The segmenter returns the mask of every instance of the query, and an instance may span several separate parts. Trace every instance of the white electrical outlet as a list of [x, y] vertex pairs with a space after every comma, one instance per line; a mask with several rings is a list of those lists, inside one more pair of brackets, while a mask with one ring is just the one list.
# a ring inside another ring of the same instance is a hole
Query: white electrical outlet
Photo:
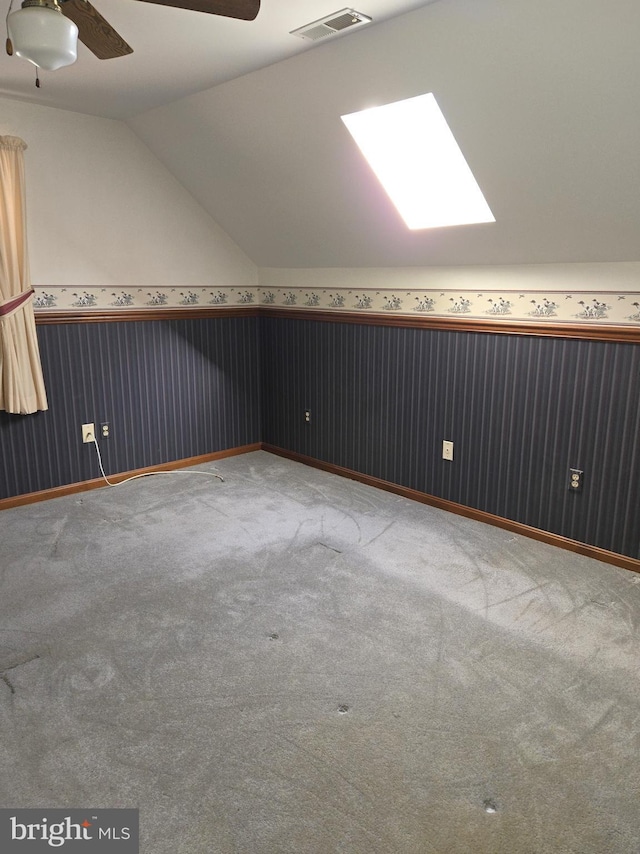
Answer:
[[88, 423], [82, 425], [82, 439], [83, 443], [93, 443], [95, 439], [95, 428], [94, 423]]
[[443, 440], [442, 447], [442, 458], [446, 460], [453, 461], [454, 457], [454, 445], [452, 441]]

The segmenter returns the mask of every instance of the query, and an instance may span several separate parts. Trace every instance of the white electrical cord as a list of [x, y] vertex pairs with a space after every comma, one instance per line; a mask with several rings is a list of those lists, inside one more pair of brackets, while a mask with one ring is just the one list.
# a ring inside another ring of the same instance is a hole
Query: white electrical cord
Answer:
[[107, 477], [104, 470], [101, 454], [95, 435], [93, 441], [96, 449], [100, 471], [105, 482], [111, 487], [116, 487], [126, 483], [135, 479], [151, 476], [160, 475], [177, 475], [181, 474], [186, 475], [200, 475], [218, 478], [220, 481], [224, 482], [224, 478], [220, 475], [215, 473], [190, 470], [186, 471], [163, 471], [147, 472], [131, 476], [115, 483], [110, 481]]

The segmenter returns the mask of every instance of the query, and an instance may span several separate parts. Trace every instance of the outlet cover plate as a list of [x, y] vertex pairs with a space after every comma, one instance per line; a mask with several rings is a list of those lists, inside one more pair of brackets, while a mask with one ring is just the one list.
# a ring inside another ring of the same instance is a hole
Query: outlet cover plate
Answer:
[[582, 492], [584, 477], [584, 470], [569, 468], [569, 476], [568, 489], [572, 492]]

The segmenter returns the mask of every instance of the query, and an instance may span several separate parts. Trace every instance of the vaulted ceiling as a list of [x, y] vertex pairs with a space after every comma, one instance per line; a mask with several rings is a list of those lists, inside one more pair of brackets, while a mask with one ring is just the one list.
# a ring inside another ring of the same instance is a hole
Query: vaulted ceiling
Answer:
[[[640, 50], [640, 4], [633, 0], [439, 0], [430, 3], [362, 2], [355, 6], [377, 22], [316, 44], [312, 48], [288, 35], [290, 29], [342, 8], [326, 2], [263, 0], [262, 16], [296, 9], [283, 28], [289, 52], [262, 50], [259, 23], [213, 21], [220, 43], [211, 49], [226, 57], [227, 33], [241, 31], [254, 49], [253, 61], [227, 56], [218, 75], [201, 71], [202, 41], [192, 22], [205, 16], [118, 0], [100, 9], [136, 48], [166, 19], [191, 29], [192, 49], [181, 53], [185, 76], [172, 60], [172, 73], [159, 87], [125, 68], [126, 56], [115, 79], [99, 85], [90, 110], [92, 82], [70, 77], [94, 58], [82, 56], [74, 67], [48, 76], [41, 102], [123, 118], [259, 267], [352, 267], [524, 264], [560, 262], [640, 260]], [[433, 91], [496, 217], [497, 223], [409, 232], [364, 162], [340, 119], [341, 114]], [[172, 48], [153, 37], [154, 50], [169, 57]], [[49, 81], [55, 80], [56, 92], [63, 88], [69, 80], [66, 96], [51, 93]], [[177, 44], [184, 46], [182, 29], [176, 29]]]

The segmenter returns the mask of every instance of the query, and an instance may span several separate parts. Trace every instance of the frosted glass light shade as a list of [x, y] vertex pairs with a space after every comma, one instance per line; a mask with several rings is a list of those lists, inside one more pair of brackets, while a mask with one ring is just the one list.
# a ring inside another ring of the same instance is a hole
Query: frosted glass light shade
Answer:
[[77, 58], [77, 49], [78, 29], [75, 23], [64, 16], [60, 11], [42, 6], [34, 6], [16, 10], [8, 16], [8, 32], [16, 55], [25, 59], [44, 70], [52, 71], [75, 62]]

